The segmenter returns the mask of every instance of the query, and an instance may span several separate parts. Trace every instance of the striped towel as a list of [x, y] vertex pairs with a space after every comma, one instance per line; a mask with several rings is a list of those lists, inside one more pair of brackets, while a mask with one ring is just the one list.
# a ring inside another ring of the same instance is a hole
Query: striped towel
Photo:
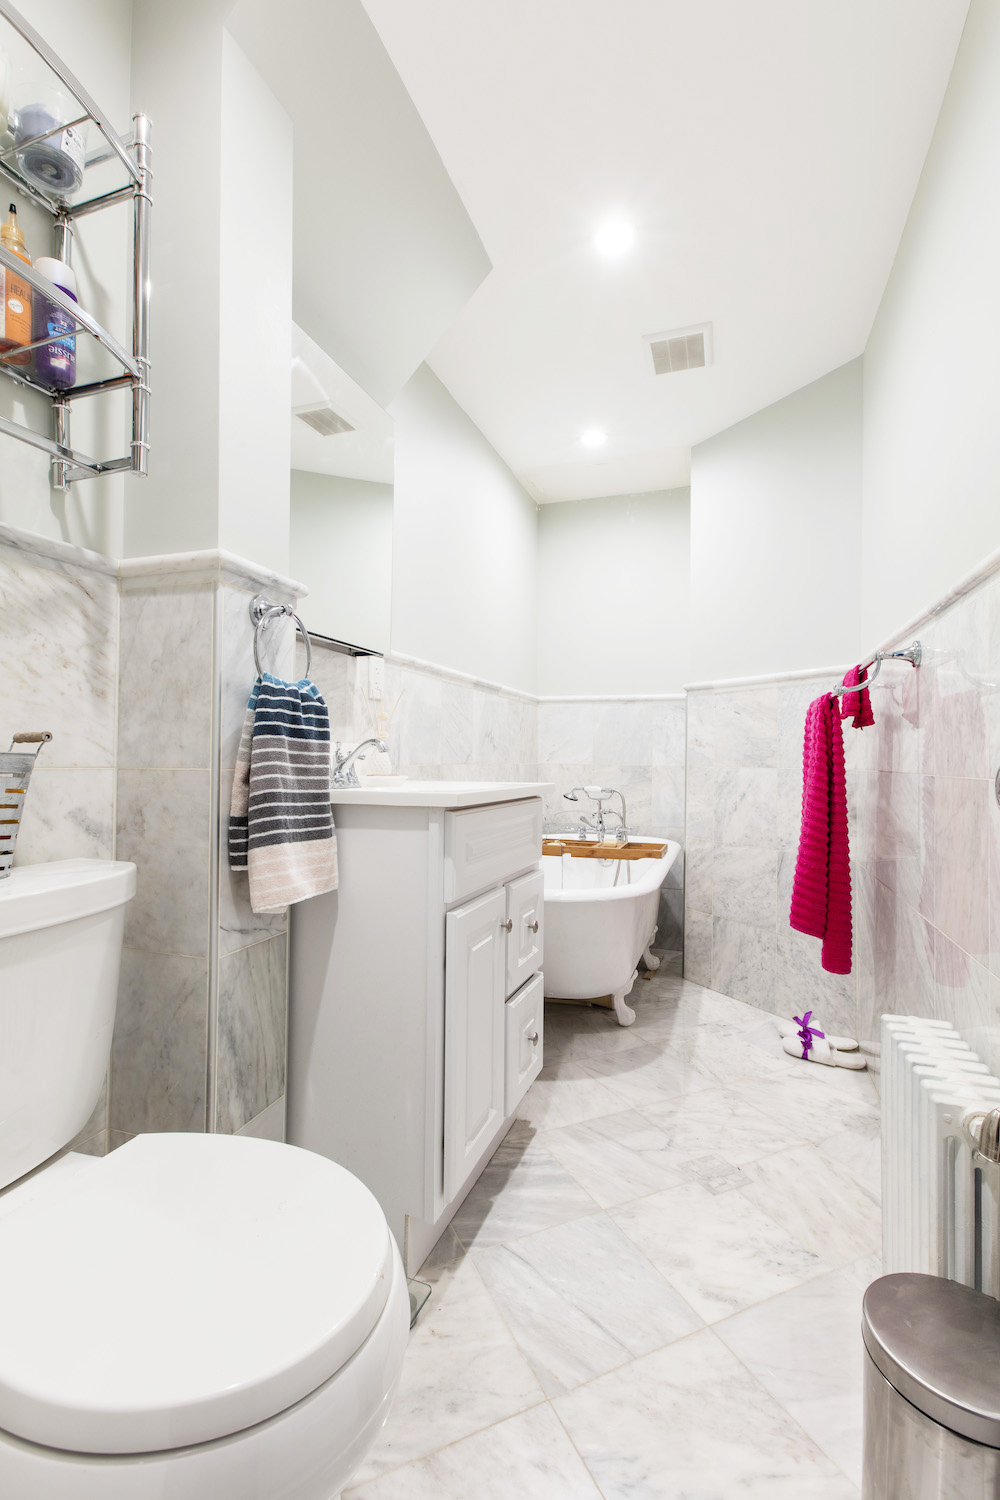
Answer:
[[266, 672], [256, 680], [249, 702], [242, 732], [234, 778], [229, 827], [230, 868], [248, 871], [251, 907], [257, 913], [278, 912], [292, 903], [338, 888], [337, 852], [330, 798], [330, 733], [328, 709], [316, 685], [306, 679], [290, 684]]

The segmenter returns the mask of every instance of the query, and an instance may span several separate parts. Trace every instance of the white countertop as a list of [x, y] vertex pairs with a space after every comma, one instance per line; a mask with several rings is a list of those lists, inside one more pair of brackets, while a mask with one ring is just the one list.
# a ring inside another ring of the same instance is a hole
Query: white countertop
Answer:
[[332, 788], [331, 801], [334, 806], [347, 804], [384, 806], [429, 807], [452, 809], [518, 800], [542, 795], [550, 783], [482, 782], [467, 781], [447, 782], [409, 780], [385, 787]]

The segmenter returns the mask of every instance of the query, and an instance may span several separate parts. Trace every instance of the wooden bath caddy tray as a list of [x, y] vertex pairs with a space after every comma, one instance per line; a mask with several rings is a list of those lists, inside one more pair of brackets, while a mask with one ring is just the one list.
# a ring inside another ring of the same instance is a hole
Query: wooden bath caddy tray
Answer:
[[543, 838], [542, 856], [560, 856], [567, 854], [576, 857], [599, 859], [618, 859], [631, 860], [664, 858], [668, 842], [660, 840], [629, 840], [625, 845], [599, 844], [593, 841], [574, 838]]

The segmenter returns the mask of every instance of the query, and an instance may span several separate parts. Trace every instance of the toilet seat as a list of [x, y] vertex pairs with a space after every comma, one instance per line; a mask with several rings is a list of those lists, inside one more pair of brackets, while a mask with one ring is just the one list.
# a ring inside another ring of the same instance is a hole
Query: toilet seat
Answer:
[[241, 1432], [285, 1412], [331, 1379], [362, 1348], [385, 1309], [397, 1257], [382, 1210], [362, 1183], [327, 1158], [289, 1146], [240, 1136], [142, 1135], [50, 1192], [10, 1203], [0, 1238], [0, 1283], [7, 1289], [0, 1355], [0, 1430], [33, 1444], [77, 1454], [139, 1455], [203, 1444]]

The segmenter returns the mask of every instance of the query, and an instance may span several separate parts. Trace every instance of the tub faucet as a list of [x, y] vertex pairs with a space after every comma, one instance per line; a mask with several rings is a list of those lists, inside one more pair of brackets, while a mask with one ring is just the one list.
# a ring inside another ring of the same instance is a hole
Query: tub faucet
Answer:
[[355, 766], [355, 760], [364, 758], [362, 752], [373, 746], [380, 752], [387, 753], [387, 746], [378, 738], [370, 738], [361, 742], [351, 752], [344, 752], [339, 741], [335, 748], [335, 764], [332, 779], [333, 787], [356, 787], [360, 786]]
[[[603, 842], [606, 831], [606, 816], [613, 816], [619, 819], [618, 841], [625, 844], [628, 840], [627, 813], [624, 795], [617, 789], [594, 786], [579, 786], [564, 794], [564, 799], [573, 802], [579, 802], [578, 794], [582, 792], [597, 804], [597, 810], [592, 819], [581, 813], [580, 818], [580, 837], [585, 837], [589, 833], [595, 833], [599, 842]], [[603, 803], [616, 795], [621, 803], [621, 814], [612, 810], [606, 815]]]

